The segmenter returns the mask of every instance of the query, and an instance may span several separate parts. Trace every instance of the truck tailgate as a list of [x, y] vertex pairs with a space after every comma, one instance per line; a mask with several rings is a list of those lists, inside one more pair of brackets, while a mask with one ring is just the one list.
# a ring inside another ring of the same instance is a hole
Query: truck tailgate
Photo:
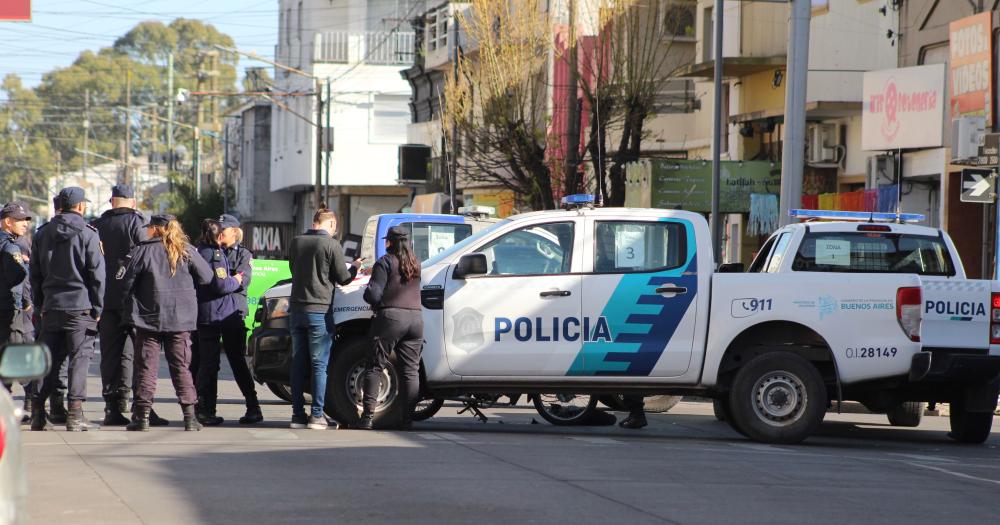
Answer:
[[987, 349], [989, 345], [991, 294], [995, 285], [994, 281], [980, 280], [961, 280], [937, 279], [930, 277], [922, 277], [922, 298], [923, 304], [921, 334], [921, 342], [924, 347], [935, 347], [973, 349]]

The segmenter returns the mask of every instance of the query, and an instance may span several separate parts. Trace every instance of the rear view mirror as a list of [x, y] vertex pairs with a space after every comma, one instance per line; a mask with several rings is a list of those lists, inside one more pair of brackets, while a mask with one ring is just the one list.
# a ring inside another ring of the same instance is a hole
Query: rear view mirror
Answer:
[[718, 268], [717, 273], [742, 273], [745, 271], [743, 263], [727, 263], [721, 264]]
[[469, 276], [480, 275], [484, 275], [488, 272], [486, 255], [481, 253], [474, 253], [464, 255], [460, 258], [455, 267], [453, 274], [453, 279], [464, 279]]
[[0, 377], [8, 381], [22, 381], [38, 379], [44, 376], [48, 373], [51, 363], [51, 357], [48, 347], [43, 344], [12, 344], [6, 346], [2, 351], [2, 357], [0, 357]]

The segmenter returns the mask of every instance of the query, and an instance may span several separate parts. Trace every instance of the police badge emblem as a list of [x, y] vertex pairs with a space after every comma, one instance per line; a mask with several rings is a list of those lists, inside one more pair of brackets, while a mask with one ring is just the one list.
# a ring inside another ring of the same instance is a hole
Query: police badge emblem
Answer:
[[221, 267], [217, 267], [215, 271], [216, 275], [219, 279], [224, 279], [227, 277], [227, 273], [225, 268]]
[[452, 339], [452, 343], [456, 346], [464, 350], [474, 350], [482, 346], [485, 342], [483, 334], [483, 315], [479, 312], [471, 308], [465, 307], [453, 316], [454, 329]]
[[15, 252], [17, 253], [12, 253], [12, 256], [15, 261], [19, 264], [23, 264], [23, 260], [22, 256], [20, 252]]

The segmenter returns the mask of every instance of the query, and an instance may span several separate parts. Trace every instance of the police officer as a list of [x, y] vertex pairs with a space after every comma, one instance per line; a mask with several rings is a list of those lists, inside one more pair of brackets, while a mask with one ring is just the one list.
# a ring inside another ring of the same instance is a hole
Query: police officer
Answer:
[[124, 264], [130, 251], [146, 238], [144, 226], [146, 221], [142, 214], [136, 210], [133, 190], [126, 184], [118, 184], [112, 187], [111, 208], [92, 223], [98, 232], [103, 246], [106, 272], [109, 277], [105, 288], [103, 313], [99, 326], [100, 337], [102, 393], [105, 403], [103, 425], [116, 426], [126, 425], [128, 421], [124, 414], [128, 411], [128, 399], [133, 380], [133, 329], [125, 323], [125, 317], [122, 309], [124, 297], [120, 278], [124, 272]]
[[[24, 316], [30, 316], [31, 303], [30, 297], [25, 294], [28, 274], [28, 262], [17, 244], [16, 239], [26, 234], [31, 216], [23, 206], [17, 203], [7, 203], [0, 211], [0, 345], [22, 343], [31, 339], [25, 330]], [[4, 383], [4, 387], [10, 390], [11, 384]], [[30, 404], [26, 393], [26, 407]]]
[[399, 389], [402, 412], [400, 428], [406, 431], [411, 425], [412, 411], [419, 398], [419, 366], [423, 340], [423, 327], [420, 294], [420, 263], [414, 255], [407, 230], [397, 226], [389, 229], [386, 238], [386, 254], [376, 262], [372, 269], [370, 280], [363, 299], [375, 310], [370, 332], [372, 342], [366, 362], [363, 390], [363, 412], [359, 425], [359, 429], [372, 429], [383, 370], [388, 366], [390, 353], [396, 354], [400, 364], [401, 383]]
[[60, 213], [34, 238], [35, 252], [29, 263], [29, 272], [35, 308], [39, 310], [42, 320], [40, 340], [50, 348], [53, 361], [51, 371], [43, 380], [33, 400], [31, 430], [45, 430], [45, 413], [42, 402], [53, 389], [62, 363], [68, 358], [68, 416], [65, 428], [70, 431], [85, 431], [91, 426], [83, 414], [83, 404], [86, 399], [87, 374], [94, 347], [97, 325], [102, 312], [105, 277], [104, 261], [96, 228], [88, 224], [83, 217], [88, 201], [82, 188], [69, 186], [59, 192]]
[[211, 269], [190, 245], [175, 217], [171, 215], [155, 215], [147, 224], [149, 240], [143, 241], [131, 252], [124, 271], [117, 278], [121, 290], [126, 296], [126, 309], [136, 330], [136, 355], [135, 410], [131, 422], [125, 428], [130, 431], [147, 431], [150, 425], [150, 415], [155, 394], [161, 345], [165, 354], [170, 374], [183, 413], [186, 432], [202, 429], [194, 413], [197, 395], [190, 369], [190, 333], [197, 325], [197, 306], [196, 285], [208, 284], [214, 278]]
[[247, 281], [249, 265], [243, 270], [237, 270], [226, 255], [225, 249], [235, 250], [239, 221], [230, 215], [223, 215], [217, 220], [204, 220], [202, 236], [197, 247], [198, 252], [211, 267], [214, 277], [209, 284], [199, 287], [198, 351], [199, 355], [196, 383], [199, 401], [198, 413], [200, 423], [209, 426], [222, 424], [223, 419], [216, 414], [218, 374], [221, 352], [225, 353], [236, 381], [245, 399], [247, 413], [238, 421], [242, 424], [253, 424], [263, 420], [252, 377], [245, 361], [246, 337], [244, 315], [239, 308], [238, 292], [243, 288]]

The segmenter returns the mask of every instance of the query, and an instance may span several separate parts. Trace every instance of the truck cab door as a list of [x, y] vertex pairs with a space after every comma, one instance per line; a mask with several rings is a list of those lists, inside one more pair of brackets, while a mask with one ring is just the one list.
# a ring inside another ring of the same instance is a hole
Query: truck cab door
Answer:
[[588, 338], [569, 371], [570, 375], [599, 376], [677, 377], [685, 373], [690, 365], [697, 325], [698, 274], [694, 225], [685, 219], [656, 217], [643, 218], [632, 215], [619, 219], [587, 218], [588, 238], [593, 238], [584, 253], [584, 266], [591, 272], [586, 275], [583, 299], [583, 316], [595, 330]]
[[447, 359], [452, 372], [464, 376], [563, 376], [579, 352], [582, 341], [581, 313], [582, 279], [579, 270], [583, 220], [578, 218], [531, 225], [509, 231], [476, 248], [474, 252], [487, 255], [487, 274], [454, 279], [454, 266], [450, 269], [445, 283], [444, 318], [444, 335]]

